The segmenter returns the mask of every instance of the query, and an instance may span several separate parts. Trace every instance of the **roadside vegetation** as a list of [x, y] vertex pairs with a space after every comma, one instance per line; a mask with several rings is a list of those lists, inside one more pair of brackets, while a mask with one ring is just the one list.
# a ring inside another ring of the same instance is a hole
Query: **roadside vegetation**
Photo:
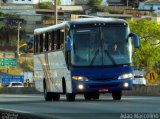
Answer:
[[[54, 7], [52, 2], [41, 2], [38, 4], [38, 8], [43, 9], [53, 9]], [[60, 3], [60, 0], [57, 0], [57, 5], [60, 5], [61, 1]]]
[[134, 50], [133, 59], [134, 65], [140, 67], [140, 68], [144, 68], [148, 70], [150, 69], [154, 69], [160, 73], [160, 34], [160, 24], [155, 23], [151, 21], [145, 20], [141, 20], [143, 21], [135, 21], [133, 22], [129, 21], [129, 24], [131, 28], [131, 31], [139, 35], [140, 41], [140, 48]]
[[[4, 17], [5, 20], [1, 21], [0, 22], [0, 45], [1, 51], [5, 52], [6, 51], [12, 52], [16, 52], [17, 46], [17, 27], [18, 27], [17, 23], [14, 22], [14, 20], [9, 20], [12, 19], [19, 19], [20, 17], [18, 15], [14, 14], [6, 14], [0, 13], [0, 17]], [[26, 57], [24, 61], [23, 59], [20, 64], [20, 62], [21, 61], [17, 60], [17, 65], [16, 67], [12, 67], [0, 66], [0, 73], [3, 74], [7, 74], [18, 75], [23, 71], [33, 71], [33, 65], [32, 61], [28, 60], [27, 59]], [[26, 43], [25, 38], [25, 31], [24, 27], [25, 23], [23, 24], [21, 24], [20, 35], [20, 44], [24, 43], [25, 41]], [[22, 50], [24, 49], [19, 49]]]

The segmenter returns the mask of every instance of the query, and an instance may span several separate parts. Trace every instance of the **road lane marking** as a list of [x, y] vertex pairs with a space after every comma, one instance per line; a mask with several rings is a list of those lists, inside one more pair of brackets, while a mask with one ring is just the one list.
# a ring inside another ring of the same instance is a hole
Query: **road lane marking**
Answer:
[[25, 113], [26, 114], [31, 112], [19, 110], [11, 109], [4, 108], [0, 108], [1, 111], [5, 111], [14, 112], [21, 113]]
[[[0, 111], [7, 111], [3, 113], [19, 113], [26, 114], [30, 114], [34, 116], [38, 116], [41, 117], [42, 116], [46, 118], [47, 116], [47, 118], [56, 119], [75, 119], [73, 118], [65, 117], [54, 115], [49, 115], [44, 113], [44, 114], [39, 113], [35, 113], [26, 111], [17, 110], [13, 109], [1, 108], [0, 107]], [[36, 115], [37, 114], [39, 115]]]

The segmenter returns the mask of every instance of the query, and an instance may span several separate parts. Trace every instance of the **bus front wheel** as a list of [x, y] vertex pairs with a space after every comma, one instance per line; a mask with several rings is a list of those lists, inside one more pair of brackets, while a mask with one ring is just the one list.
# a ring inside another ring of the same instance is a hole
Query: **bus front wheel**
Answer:
[[122, 95], [122, 91], [116, 91], [112, 92], [113, 101], [114, 100], [121, 100]]
[[88, 93], [84, 94], [85, 101], [86, 100], [91, 100], [91, 98], [92, 98], [90, 93]]
[[94, 93], [92, 96], [93, 99], [97, 99], [98, 100], [100, 96], [100, 94], [98, 93]]
[[67, 101], [75, 101], [75, 94], [71, 93], [67, 93], [66, 95]]

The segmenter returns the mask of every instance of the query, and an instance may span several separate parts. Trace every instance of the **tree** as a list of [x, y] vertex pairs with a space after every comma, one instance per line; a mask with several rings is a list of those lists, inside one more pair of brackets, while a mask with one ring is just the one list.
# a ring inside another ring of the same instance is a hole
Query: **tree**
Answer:
[[61, 1], [59, 0], [57, 0], [57, 5], [60, 5], [61, 3]]
[[[38, 4], [38, 7], [41, 9], [53, 9], [53, 5], [52, 2], [42, 2]], [[60, 6], [61, 2], [60, 0], [56, 0], [58, 6], [59, 4]]]
[[53, 6], [51, 2], [42, 2], [38, 4], [38, 7], [41, 9], [53, 9]]
[[[15, 47], [17, 43], [17, 26], [18, 26], [17, 22], [20, 20], [21, 20], [18, 15], [14, 14], [4, 14], [3, 17], [4, 15], [4, 19], [1, 23], [0, 21], [0, 30], [1, 34], [0, 35], [0, 46], [4, 46], [4, 44], [7, 51], [7, 48], [12, 48], [7, 46], [11, 46]], [[21, 28], [22, 27], [20, 31], [20, 37], [23, 38], [21, 37], [25, 36], [25, 32], [23, 28], [24, 24], [21, 24]]]
[[91, 6], [95, 6], [93, 7], [97, 6], [96, 7], [101, 5], [102, 1], [103, 0], [89, 0], [89, 3], [87, 3]]
[[158, 71], [160, 70], [159, 67], [157, 67], [160, 63], [160, 40], [160, 25], [155, 23], [151, 21], [143, 20], [144, 21], [130, 22], [129, 22], [132, 33], [133, 32], [139, 35], [140, 41], [140, 48], [136, 50], [135, 51], [133, 57], [133, 61], [135, 66], [146, 67], [148, 69], [156, 68], [157, 72]]

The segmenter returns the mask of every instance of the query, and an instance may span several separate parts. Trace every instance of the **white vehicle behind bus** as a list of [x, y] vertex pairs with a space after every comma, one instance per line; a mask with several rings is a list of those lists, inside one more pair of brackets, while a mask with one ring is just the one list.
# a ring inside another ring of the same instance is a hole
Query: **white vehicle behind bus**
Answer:
[[24, 87], [24, 84], [21, 82], [10, 82], [9, 86], [7, 87]]
[[144, 76], [142, 75], [135, 75], [133, 79], [133, 84], [136, 85], [146, 85], [147, 83], [147, 82]]

